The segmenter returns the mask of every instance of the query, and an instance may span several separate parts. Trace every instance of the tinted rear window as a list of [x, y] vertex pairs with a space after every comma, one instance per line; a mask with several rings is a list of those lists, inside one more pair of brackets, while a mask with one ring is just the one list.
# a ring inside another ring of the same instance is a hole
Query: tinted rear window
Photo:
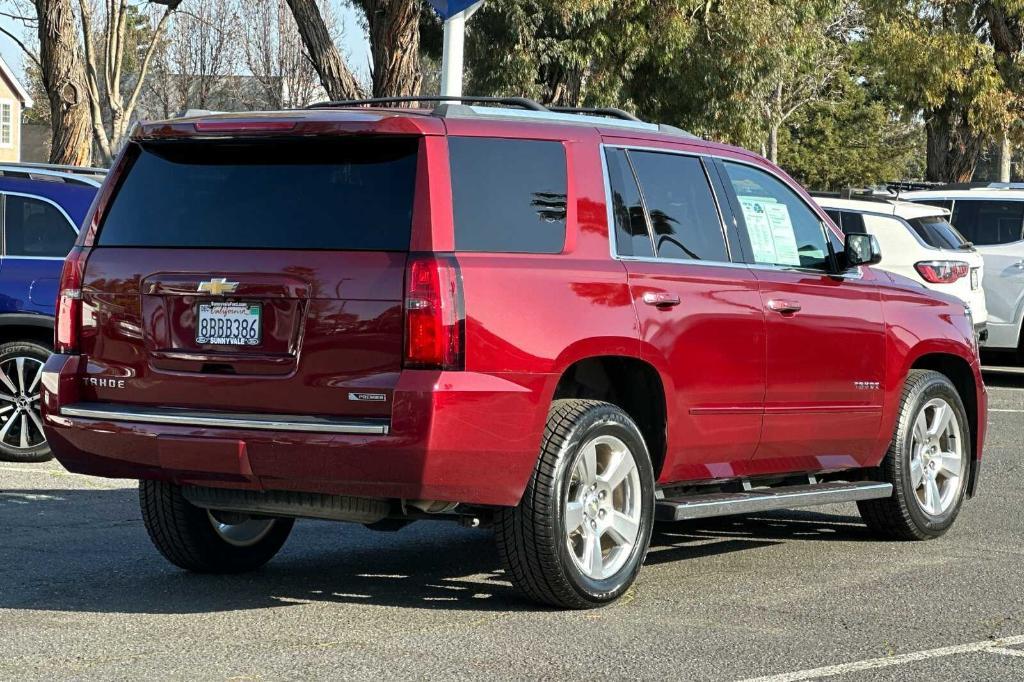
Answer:
[[483, 138], [449, 137], [456, 250], [463, 251], [538, 253], [557, 253], [562, 251], [565, 239], [567, 190], [567, 173], [564, 147], [560, 142]]
[[351, 141], [267, 141], [245, 143], [173, 142], [140, 148], [105, 217], [98, 236], [99, 246], [402, 251], [409, 248], [416, 169], [417, 139], [386, 139]]
[[944, 249], [958, 249], [969, 242], [942, 216], [931, 216], [929, 217], [910, 219], [908, 222], [925, 243], [932, 247]]

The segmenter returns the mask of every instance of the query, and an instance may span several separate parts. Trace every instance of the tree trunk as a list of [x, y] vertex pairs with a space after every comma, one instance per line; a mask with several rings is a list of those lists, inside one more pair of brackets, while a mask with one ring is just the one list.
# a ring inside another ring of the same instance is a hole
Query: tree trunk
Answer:
[[962, 112], [951, 113], [949, 108], [945, 107], [933, 112], [926, 122], [927, 146], [926, 179], [930, 181], [939, 182], [966, 183], [972, 180], [983, 146], [983, 139], [974, 132]]
[[1008, 131], [1004, 130], [1001, 140], [999, 156], [999, 181], [1007, 183], [1011, 181], [1012, 149]]
[[92, 164], [91, 123], [84, 72], [77, 35], [77, 22], [70, 0], [35, 0], [37, 12], [42, 82], [50, 104], [52, 135], [50, 163], [73, 165], [88, 165]]
[[422, 79], [419, 55], [419, 42], [420, 0], [360, 0], [360, 4], [366, 14], [373, 65], [373, 97], [414, 96], [420, 94]]
[[356, 80], [341, 56], [331, 37], [315, 0], [287, 0], [305, 47], [325, 89], [332, 100], [356, 99], [362, 96], [361, 90]]
[[767, 158], [774, 164], [778, 164], [778, 136], [780, 124], [773, 122], [769, 124], [767, 151]]

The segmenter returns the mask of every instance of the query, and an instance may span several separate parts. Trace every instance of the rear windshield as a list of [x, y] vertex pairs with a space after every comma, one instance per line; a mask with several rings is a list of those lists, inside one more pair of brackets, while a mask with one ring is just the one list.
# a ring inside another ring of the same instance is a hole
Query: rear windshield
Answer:
[[908, 220], [909, 224], [927, 245], [937, 248], [948, 249], [957, 249], [968, 246], [968, 242], [943, 216], [932, 216], [930, 217], [916, 218]]
[[357, 141], [326, 141], [321, 138], [315, 141], [264, 141], [252, 143], [171, 142], [140, 147], [101, 225], [97, 241], [99, 246], [403, 251], [409, 249], [416, 168], [417, 139], [412, 138], [364, 139]]

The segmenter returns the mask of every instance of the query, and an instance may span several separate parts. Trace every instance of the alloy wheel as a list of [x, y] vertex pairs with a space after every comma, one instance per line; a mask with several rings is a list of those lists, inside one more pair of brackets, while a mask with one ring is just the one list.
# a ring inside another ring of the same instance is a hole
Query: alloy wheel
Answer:
[[4, 446], [17, 450], [29, 450], [45, 443], [46, 439], [44, 433], [40, 410], [40, 398], [41, 380], [44, 363], [36, 358], [25, 356], [15, 356], [0, 363], [0, 441]]
[[626, 564], [639, 537], [641, 521], [641, 487], [639, 474], [633, 454], [623, 441], [613, 436], [605, 435], [593, 439], [582, 447], [574, 464], [566, 497], [564, 519], [567, 546], [574, 563], [583, 574], [594, 580], [602, 580], [614, 575]]
[[963, 482], [966, 462], [959, 421], [953, 407], [943, 398], [935, 398], [928, 401], [920, 411], [914, 423], [910, 463], [910, 477], [916, 500], [923, 511], [933, 517], [943, 515], [956, 501]]
[[257, 518], [220, 512], [207, 511], [207, 516], [212, 526], [219, 537], [227, 543], [236, 547], [249, 547], [257, 544], [270, 532], [277, 519]]

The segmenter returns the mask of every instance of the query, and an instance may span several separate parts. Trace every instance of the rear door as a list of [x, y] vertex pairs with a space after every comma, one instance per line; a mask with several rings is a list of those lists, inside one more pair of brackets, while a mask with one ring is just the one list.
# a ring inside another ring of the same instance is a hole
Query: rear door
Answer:
[[0, 268], [0, 288], [3, 312], [29, 311], [53, 316], [59, 277], [63, 261], [77, 239], [76, 227], [64, 209], [50, 199], [24, 193], [6, 192], [1, 195], [3, 219], [3, 256]]
[[725, 221], [719, 211], [705, 161], [694, 154], [606, 147], [605, 153], [614, 221], [614, 248], [627, 269], [630, 291], [639, 320], [644, 353], [673, 383], [666, 387], [669, 419], [668, 454], [662, 480], [706, 479], [740, 476], [759, 443], [765, 375], [764, 315], [760, 306], [757, 280], [746, 265], [732, 262]]
[[129, 166], [103, 218], [87, 262], [84, 285], [82, 350], [90, 367], [83, 400], [230, 411], [333, 416], [388, 416], [403, 354], [403, 282], [412, 224], [420, 139], [412, 137], [152, 142], [130, 148]]
[[782, 180], [761, 167], [725, 160], [720, 166], [729, 183], [732, 199], [738, 206], [739, 219], [750, 241], [752, 266], [758, 280], [767, 331], [767, 381], [763, 431], [755, 459], [771, 463], [780, 470], [836, 469], [867, 465], [877, 451], [883, 395], [884, 359], [884, 326], [880, 294], [867, 268], [835, 277], [831, 250], [840, 246], [808, 203]]

